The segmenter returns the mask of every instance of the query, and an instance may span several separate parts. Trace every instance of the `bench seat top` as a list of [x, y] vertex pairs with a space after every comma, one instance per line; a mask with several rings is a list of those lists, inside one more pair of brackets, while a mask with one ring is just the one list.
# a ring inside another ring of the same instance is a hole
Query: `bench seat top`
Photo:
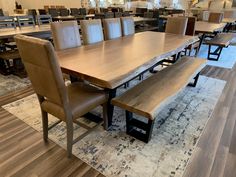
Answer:
[[174, 64], [164, 69], [148, 78], [132, 88], [123, 94], [113, 99], [112, 102], [113, 105], [120, 107], [126, 110], [153, 120], [154, 120], [157, 115], [162, 108], [167, 104], [172, 101], [179, 92], [186, 87], [191, 80], [205, 67], [206, 63], [206, 59], [201, 59], [190, 57], [184, 57]]
[[234, 38], [235, 36], [236, 38], [236, 35], [231, 33], [220, 33], [218, 34], [212, 39], [208, 41], [206, 41], [206, 44], [215, 45], [223, 47], [225, 47], [229, 46], [231, 42]]

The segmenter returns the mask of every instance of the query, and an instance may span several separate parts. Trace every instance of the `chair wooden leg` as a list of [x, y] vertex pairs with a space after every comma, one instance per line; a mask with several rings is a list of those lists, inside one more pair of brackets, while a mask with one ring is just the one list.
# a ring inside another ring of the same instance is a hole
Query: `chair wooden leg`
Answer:
[[67, 120], [66, 125], [67, 123], [67, 148], [68, 158], [71, 158], [72, 154], [73, 139], [73, 130], [74, 132], [73, 128], [73, 124], [72, 120]]
[[102, 105], [103, 109], [103, 126], [106, 131], [108, 128], [108, 107], [107, 103], [105, 103]]
[[41, 111], [42, 117], [43, 131], [43, 137], [45, 142], [49, 141], [48, 140], [48, 113], [42, 110]]

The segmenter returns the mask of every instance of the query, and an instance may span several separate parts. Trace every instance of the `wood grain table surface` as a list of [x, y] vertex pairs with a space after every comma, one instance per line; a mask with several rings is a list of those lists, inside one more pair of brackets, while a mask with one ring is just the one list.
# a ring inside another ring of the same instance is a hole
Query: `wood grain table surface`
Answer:
[[218, 31], [222, 31], [226, 25], [226, 23], [212, 23], [204, 21], [197, 21], [196, 24], [195, 29], [196, 33], [213, 33]]
[[89, 45], [56, 52], [63, 72], [79, 77], [103, 88], [114, 89], [149, 69], [165, 58], [177, 53], [182, 50], [187, 46], [197, 41], [198, 37], [186, 36], [157, 32], [144, 32], [133, 35], [103, 42], [92, 45]]

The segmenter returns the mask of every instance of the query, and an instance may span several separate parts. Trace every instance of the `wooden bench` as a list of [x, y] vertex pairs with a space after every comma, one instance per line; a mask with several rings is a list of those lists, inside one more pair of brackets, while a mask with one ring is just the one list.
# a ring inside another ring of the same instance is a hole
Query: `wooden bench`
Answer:
[[[194, 83], [189, 86], [196, 86], [200, 71], [205, 67], [206, 63], [206, 59], [198, 59], [191, 57], [183, 57], [174, 64], [164, 69], [148, 78], [132, 88], [123, 94], [117, 97], [112, 100], [112, 104], [126, 110], [126, 122], [127, 134], [145, 142], [149, 141], [151, 137], [154, 121], [157, 115], [163, 107], [175, 99], [176, 95], [181, 91], [194, 79]], [[145, 117], [144, 121], [141, 121], [133, 117], [133, 113]]]
[[[222, 51], [222, 49], [229, 46], [234, 37], [236, 37], [235, 34], [229, 33], [218, 33], [214, 38], [208, 41], [205, 41], [207, 42], [205, 43], [209, 45], [208, 52], [208, 60], [211, 60], [218, 61]], [[217, 48], [212, 52], [211, 50], [211, 46], [217, 46]], [[212, 57], [215, 56], [217, 57]], [[211, 56], [212, 55], [214, 56]]]

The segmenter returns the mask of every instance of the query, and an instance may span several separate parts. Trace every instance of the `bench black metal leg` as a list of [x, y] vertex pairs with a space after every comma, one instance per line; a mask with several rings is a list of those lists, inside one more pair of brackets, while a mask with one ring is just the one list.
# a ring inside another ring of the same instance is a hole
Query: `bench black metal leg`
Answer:
[[[211, 45], [209, 45], [208, 52], [208, 60], [218, 61], [222, 51], [223, 47], [219, 46], [213, 51], [215, 52], [211, 52]], [[211, 55], [216, 56], [216, 58], [212, 58]]]
[[132, 112], [126, 111], [126, 130], [127, 134], [132, 136], [146, 143], [148, 143], [150, 141], [152, 134], [153, 127], [154, 121], [149, 119], [148, 122], [148, 123], [143, 122], [134, 118]]
[[128, 82], [124, 84], [124, 87], [125, 89], [129, 87], [129, 82]]
[[194, 81], [193, 83], [189, 83], [188, 86], [192, 87], [196, 87], [200, 74], [201, 73], [199, 73], [195, 76]]

